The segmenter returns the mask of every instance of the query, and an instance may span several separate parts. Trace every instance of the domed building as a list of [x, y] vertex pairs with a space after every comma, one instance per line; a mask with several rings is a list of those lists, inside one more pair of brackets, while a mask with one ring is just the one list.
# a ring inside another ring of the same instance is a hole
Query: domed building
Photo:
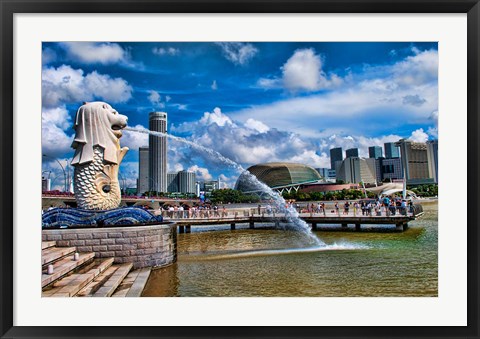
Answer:
[[[312, 167], [297, 163], [275, 162], [270, 163], [258, 164], [248, 168], [247, 171], [254, 175], [257, 179], [271, 188], [282, 192], [285, 188], [288, 192], [292, 188], [298, 189], [301, 185], [306, 184], [317, 183], [322, 179], [319, 173]], [[235, 185], [235, 189], [245, 192], [256, 192], [262, 189], [252, 181], [247, 173], [242, 173], [237, 180]]]

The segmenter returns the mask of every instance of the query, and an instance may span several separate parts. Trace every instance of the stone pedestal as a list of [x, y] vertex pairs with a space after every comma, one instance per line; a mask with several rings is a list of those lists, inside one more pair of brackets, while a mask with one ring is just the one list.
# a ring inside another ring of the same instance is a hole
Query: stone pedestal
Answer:
[[62, 247], [76, 247], [78, 252], [94, 252], [96, 258], [103, 258], [114, 257], [114, 263], [133, 263], [135, 269], [146, 267], [161, 267], [169, 265], [175, 262], [177, 257], [177, 238], [176, 225], [173, 223], [166, 223], [143, 226], [67, 229], [42, 230], [42, 241], [56, 241], [57, 246]]

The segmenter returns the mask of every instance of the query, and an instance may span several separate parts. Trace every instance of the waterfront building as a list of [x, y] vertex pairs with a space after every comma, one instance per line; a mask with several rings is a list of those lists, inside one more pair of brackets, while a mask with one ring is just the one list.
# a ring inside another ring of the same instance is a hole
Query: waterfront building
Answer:
[[[163, 192], [167, 192], [167, 140], [166, 136], [161, 136], [149, 135], [149, 168], [150, 184], [149, 182], [150, 191]], [[151, 112], [149, 115], [149, 129], [156, 132], [167, 133], [167, 113], [163, 112]]]
[[336, 148], [330, 149], [330, 155], [331, 165], [331, 169], [334, 170], [336, 169], [336, 162], [342, 161], [343, 159], [343, 152], [341, 147]]
[[379, 159], [379, 158], [383, 157], [382, 148], [379, 146], [373, 146], [369, 147], [369, 158]]
[[149, 165], [149, 146], [143, 146], [139, 148], [139, 166], [137, 186], [137, 194], [141, 195], [150, 190], [150, 186]]
[[395, 144], [400, 148], [401, 155], [401, 159], [405, 177], [408, 184], [422, 184], [433, 183], [434, 179], [430, 176], [429, 169], [429, 165], [427, 151], [427, 144], [415, 142], [406, 139], [402, 139]]
[[329, 168], [316, 168], [317, 171], [325, 182], [335, 182], [336, 178], [336, 175], [335, 170], [333, 170]]
[[397, 181], [403, 179], [403, 171], [402, 162], [400, 158], [393, 158], [389, 159], [378, 159], [381, 163], [381, 180], [383, 181], [387, 180], [392, 182]]
[[184, 170], [177, 172], [173, 172], [167, 173], [167, 188], [169, 193], [186, 193], [184, 194], [196, 193], [195, 183], [196, 177], [195, 173], [189, 171]]
[[347, 149], [346, 152], [346, 158], [353, 157], [359, 157], [359, 155], [358, 148], [350, 148], [352, 149]]
[[[269, 163], [258, 164], [250, 167], [246, 170], [254, 175], [259, 180], [271, 188], [276, 190], [281, 193], [284, 191], [290, 192], [292, 189], [297, 190], [302, 185], [310, 183], [317, 183], [321, 181], [321, 175], [313, 168], [304, 164], [292, 163], [275, 162]], [[244, 173], [242, 173], [237, 180], [234, 188], [243, 192], [257, 192], [262, 190], [260, 188], [249, 180], [249, 176]]]
[[385, 153], [385, 158], [389, 159], [394, 158], [399, 158], [400, 156], [399, 150], [397, 145], [393, 142], [388, 142], [390, 143], [384, 143]]
[[365, 159], [357, 157], [347, 157], [338, 167], [336, 175], [337, 180], [341, 180], [345, 183], [376, 183], [377, 181], [376, 166], [375, 159], [369, 158], [370, 159]]
[[175, 172], [169, 172], [171, 173], [167, 173], [167, 192], [172, 193], [180, 192], [179, 191], [177, 176], [177, 173]]
[[432, 180], [436, 183], [438, 183], [438, 140], [429, 140], [431, 141], [427, 141], [427, 156], [428, 160], [429, 176], [434, 179]]
[[178, 172], [177, 176], [178, 186], [179, 192], [183, 193], [187, 193], [187, 194], [196, 192], [195, 188], [195, 184], [196, 176], [195, 172], [192, 172], [184, 170], [179, 172]]

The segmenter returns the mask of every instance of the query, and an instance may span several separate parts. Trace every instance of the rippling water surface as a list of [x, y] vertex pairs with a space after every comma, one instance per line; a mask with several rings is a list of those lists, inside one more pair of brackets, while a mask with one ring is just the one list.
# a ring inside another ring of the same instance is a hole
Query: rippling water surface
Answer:
[[425, 216], [410, 224], [409, 230], [401, 233], [391, 232], [374, 233], [370, 232], [316, 232], [317, 236], [326, 243], [327, 247], [306, 247], [307, 239], [300, 232], [279, 230], [264, 225], [259, 229], [251, 230], [247, 227], [231, 231], [229, 226], [213, 231], [192, 227], [191, 234], [178, 234], [178, 262], [166, 268], [153, 271], [143, 295], [148, 296], [213, 296], [246, 297], [271, 296], [294, 297], [301, 296], [318, 297], [335, 296], [438, 296], [438, 265], [437, 244], [438, 232], [437, 203], [424, 204]]

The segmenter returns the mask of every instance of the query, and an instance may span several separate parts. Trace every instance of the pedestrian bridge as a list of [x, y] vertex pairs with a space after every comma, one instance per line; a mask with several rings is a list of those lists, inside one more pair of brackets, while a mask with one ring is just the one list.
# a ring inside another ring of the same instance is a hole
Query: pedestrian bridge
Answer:
[[[423, 215], [423, 211], [420, 205], [416, 205], [412, 213], [406, 213], [402, 214], [385, 212], [384, 215], [378, 215], [355, 213], [344, 214], [338, 213], [302, 213], [298, 216], [311, 226], [312, 230], [323, 230], [362, 231], [362, 225], [393, 225], [395, 231], [404, 231], [408, 229], [408, 223], [415, 220]], [[169, 216], [168, 213], [162, 213], [165, 220], [174, 221], [179, 226], [179, 233], [190, 232], [192, 226], [205, 226], [230, 224], [231, 230], [235, 229], [237, 224], [248, 224], [251, 229], [255, 228], [255, 224], [271, 223], [277, 225], [281, 223], [287, 223], [291, 220], [288, 214], [282, 213], [270, 213], [250, 214], [250, 211], [244, 211], [243, 216], [236, 212], [232, 215], [219, 212], [213, 215], [207, 213], [201, 217], [194, 216], [182, 218], [179, 214]], [[375, 231], [376, 227], [369, 227], [369, 231]], [[329, 227], [322, 227], [319, 225], [329, 225]], [[376, 229], [384, 231], [385, 227]], [[352, 224], [354, 227], [347, 227]]]

